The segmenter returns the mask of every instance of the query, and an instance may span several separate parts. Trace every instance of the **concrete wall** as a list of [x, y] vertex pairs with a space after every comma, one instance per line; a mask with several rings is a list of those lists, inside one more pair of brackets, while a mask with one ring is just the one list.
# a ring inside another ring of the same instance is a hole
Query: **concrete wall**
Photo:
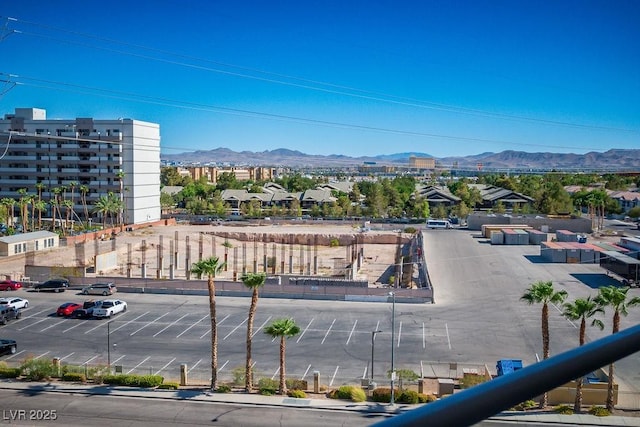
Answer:
[[590, 218], [556, 218], [539, 215], [516, 215], [512, 216], [506, 215], [492, 215], [474, 212], [467, 219], [468, 228], [471, 230], [481, 230], [483, 224], [519, 224], [531, 226], [533, 229], [541, 230], [543, 226], [547, 226], [549, 232], [553, 232], [563, 229], [572, 231], [578, 233], [592, 233]]

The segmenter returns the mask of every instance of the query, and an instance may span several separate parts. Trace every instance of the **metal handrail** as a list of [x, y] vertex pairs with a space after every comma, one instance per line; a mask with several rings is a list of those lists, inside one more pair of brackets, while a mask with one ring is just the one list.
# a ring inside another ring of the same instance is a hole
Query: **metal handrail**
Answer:
[[529, 399], [530, 399], [634, 353], [640, 351], [640, 324], [614, 334], [500, 377], [445, 398], [375, 424], [375, 426], [407, 426], [452, 427], [473, 425]]

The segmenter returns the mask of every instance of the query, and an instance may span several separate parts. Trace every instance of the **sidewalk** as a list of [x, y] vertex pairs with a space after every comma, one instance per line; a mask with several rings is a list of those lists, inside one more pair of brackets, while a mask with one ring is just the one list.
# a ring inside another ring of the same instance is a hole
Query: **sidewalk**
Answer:
[[[276, 406], [287, 407], [305, 407], [324, 410], [355, 411], [366, 413], [376, 413], [399, 414], [419, 407], [419, 405], [396, 405], [391, 407], [387, 404], [372, 402], [362, 402], [358, 403], [335, 399], [298, 399], [285, 396], [265, 396], [257, 394], [233, 393], [213, 393], [201, 390], [180, 389], [176, 390], [164, 390], [123, 387], [115, 387], [100, 385], [89, 385], [58, 383], [43, 383], [8, 381], [0, 381], [0, 389], [11, 390], [29, 390], [35, 392], [48, 392], [102, 395], [156, 399], [187, 400], [197, 402], [214, 402], [247, 405]], [[586, 414], [572, 415], [562, 415], [549, 412], [532, 411], [527, 413], [515, 412], [504, 412], [491, 418], [485, 422], [511, 423], [521, 425], [571, 425], [621, 427], [640, 427], [640, 417], [626, 417], [620, 416], [598, 417]]]

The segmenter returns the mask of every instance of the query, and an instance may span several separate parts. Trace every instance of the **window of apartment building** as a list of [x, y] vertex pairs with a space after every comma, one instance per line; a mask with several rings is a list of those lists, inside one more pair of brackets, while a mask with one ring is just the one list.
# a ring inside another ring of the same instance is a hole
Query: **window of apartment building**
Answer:
[[39, 241], [36, 240], [35, 243], [35, 249], [36, 251], [39, 250]]

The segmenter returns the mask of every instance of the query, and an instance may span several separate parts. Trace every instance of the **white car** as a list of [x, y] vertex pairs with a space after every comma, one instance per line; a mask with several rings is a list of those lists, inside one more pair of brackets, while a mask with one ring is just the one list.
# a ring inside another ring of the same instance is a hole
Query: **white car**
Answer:
[[11, 297], [13, 298], [0, 298], [0, 308], [7, 307], [11, 307], [17, 309], [15, 310], [20, 309], [27, 308], [29, 304], [28, 300], [21, 298], [15, 297]]
[[101, 306], [93, 310], [93, 316], [97, 318], [108, 318], [114, 315], [122, 312], [126, 312], [127, 308], [127, 303], [123, 301], [115, 299], [106, 299], [108, 300], [103, 300]]

